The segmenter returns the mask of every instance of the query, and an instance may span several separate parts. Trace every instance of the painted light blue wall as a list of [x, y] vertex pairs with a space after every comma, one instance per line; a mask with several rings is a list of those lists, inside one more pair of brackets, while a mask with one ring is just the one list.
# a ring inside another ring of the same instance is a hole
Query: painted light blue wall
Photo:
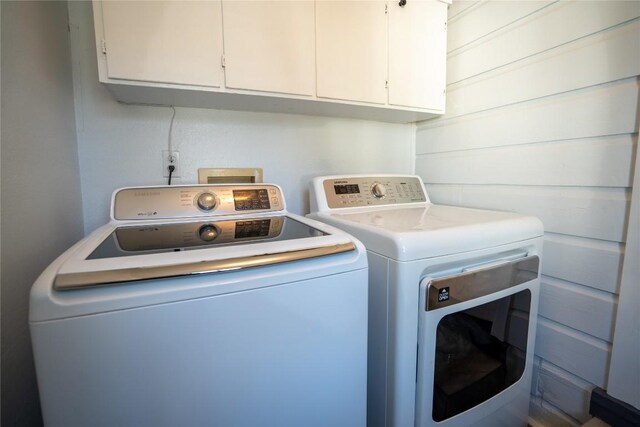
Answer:
[[[176, 184], [197, 183], [197, 169], [211, 167], [263, 167], [265, 181], [282, 185], [290, 211], [301, 214], [308, 213], [308, 183], [313, 176], [336, 173], [408, 173], [413, 171], [415, 130], [413, 125], [392, 124], [368, 121], [308, 116], [177, 108], [173, 131], [173, 148], [180, 151], [181, 178], [175, 180]], [[164, 184], [161, 151], [167, 148], [171, 112], [170, 108], [118, 104], [98, 81], [92, 12], [90, 2], [69, 2], [79, 152], [85, 222], [85, 231], [89, 232], [107, 221], [111, 192], [120, 186]]]
[[13, 2], [1, 1], [2, 110], [1, 209], [2, 333], [2, 426], [36, 426], [42, 424], [28, 326], [28, 305], [30, 288], [35, 279], [48, 264], [83, 235], [83, 225], [72, 88], [69, 34], [67, 30], [67, 2]]

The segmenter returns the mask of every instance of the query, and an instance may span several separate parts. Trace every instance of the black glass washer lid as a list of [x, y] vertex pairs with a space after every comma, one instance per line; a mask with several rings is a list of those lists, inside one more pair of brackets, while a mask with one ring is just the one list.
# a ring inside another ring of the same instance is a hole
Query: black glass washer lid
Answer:
[[202, 249], [218, 246], [233, 245], [263, 242], [283, 241], [327, 235], [326, 233], [286, 216], [275, 216], [237, 219], [218, 221], [206, 221], [135, 226], [125, 226], [116, 228], [107, 238], [100, 243], [86, 259], [97, 259], [121, 257], [145, 254], [172, 252]]

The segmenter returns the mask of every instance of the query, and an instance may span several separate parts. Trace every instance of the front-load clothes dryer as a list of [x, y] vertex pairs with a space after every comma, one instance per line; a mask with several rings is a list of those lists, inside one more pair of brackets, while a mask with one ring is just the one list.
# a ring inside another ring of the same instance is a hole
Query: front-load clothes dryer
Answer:
[[366, 419], [367, 305], [367, 265], [365, 248], [348, 234], [328, 225], [287, 212], [281, 189], [274, 185], [253, 184], [123, 188], [113, 194], [111, 221], [72, 247], [47, 268], [31, 289], [30, 324], [44, 423], [50, 426], [365, 426]]
[[378, 175], [322, 176], [313, 180], [310, 190], [312, 217], [347, 231], [365, 244], [368, 253], [369, 272], [368, 426], [372, 427], [441, 426], [500, 426], [511, 427], [527, 425], [539, 292], [543, 229], [541, 222], [536, 218], [517, 214], [437, 205], [431, 203], [419, 176]]

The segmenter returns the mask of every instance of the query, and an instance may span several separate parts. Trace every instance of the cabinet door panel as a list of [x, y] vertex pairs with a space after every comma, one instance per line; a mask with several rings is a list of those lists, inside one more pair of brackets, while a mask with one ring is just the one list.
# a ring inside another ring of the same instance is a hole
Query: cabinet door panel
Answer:
[[222, 46], [222, 25], [220, 1], [105, 1], [94, 5], [102, 8], [103, 16], [104, 34], [107, 52], [107, 70], [109, 78], [219, 87], [223, 80], [223, 71], [221, 66]]
[[314, 2], [309, 0], [293, 1], [254, 1], [232, 0], [223, 2], [226, 86], [232, 88], [305, 95], [313, 95], [315, 91]]
[[330, 1], [316, 2], [316, 39], [317, 61], [317, 97], [385, 104], [387, 99], [385, 83], [387, 79], [387, 21], [384, 1]]
[[397, 2], [390, 2], [389, 9], [389, 104], [401, 106], [444, 110], [445, 106], [446, 61], [446, 33], [447, 5], [437, 0], [408, 0], [404, 7], [400, 7]]

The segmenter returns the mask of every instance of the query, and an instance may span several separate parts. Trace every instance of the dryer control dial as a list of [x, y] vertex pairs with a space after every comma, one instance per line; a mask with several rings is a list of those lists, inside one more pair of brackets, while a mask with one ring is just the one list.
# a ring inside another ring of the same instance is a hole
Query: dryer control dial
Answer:
[[376, 182], [371, 187], [371, 192], [373, 196], [379, 199], [384, 197], [386, 194], [386, 188], [383, 184]]
[[214, 194], [209, 192], [204, 192], [197, 196], [196, 203], [200, 210], [207, 211], [207, 212], [213, 210], [217, 204], [217, 200]]

